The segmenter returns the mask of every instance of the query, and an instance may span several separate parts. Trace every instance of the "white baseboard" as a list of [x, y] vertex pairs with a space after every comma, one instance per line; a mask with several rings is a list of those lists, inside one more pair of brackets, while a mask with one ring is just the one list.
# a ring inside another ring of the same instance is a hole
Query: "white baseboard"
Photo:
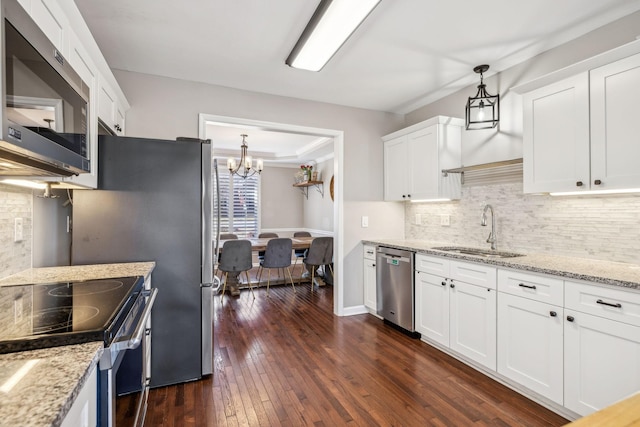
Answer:
[[358, 306], [345, 307], [342, 314], [344, 316], [349, 316], [363, 314], [368, 314], [369, 312], [365, 306], [363, 305], [356, 305]]

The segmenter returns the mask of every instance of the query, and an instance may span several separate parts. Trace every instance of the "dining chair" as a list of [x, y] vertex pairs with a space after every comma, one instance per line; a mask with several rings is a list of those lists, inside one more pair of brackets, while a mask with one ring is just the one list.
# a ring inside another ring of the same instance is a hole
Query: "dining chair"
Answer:
[[218, 267], [220, 271], [224, 272], [224, 283], [221, 297], [224, 296], [229, 273], [238, 273], [238, 280], [240, 276], [240, 273], [245, 272], [245, 276], [249, 287], [254, 299], [255, 297], [248, 272], [253, 266], [252, 259], [252, 251], [251, 242], [248, 240], [229, 240], [224, 243], [221, 254], [220, 262]]
[[311, 291], [313, 292], [315, 272], [318, 267], [323, 266], [329, 266], [332, 275], [334, 274], [331, 266], [333, 257], [333, 237], [316, 237], [312, 242], [306, 256], [302, 261], [310, 272], [311, 278]]
[[[279, 237], [277, 233], [269, 232], [265, 232], [258, 235], [258, 238], [277, 238]], [[258, 254], [258, 258], [260, 262], [264, 259], [265, 251], [259, 251]]]
[[[239, 237], [235, 234], [231, 233], [223, 233], [219, 235], [219, 240], [237, 240], [238, 238]], [[219, 251], [217, 258], [217, 264], [219, 264], [220, 260], [221, 253]], [[214, 276], [217, 276], [218, 268], [214, 271]]]
[[[293, 268], [294, 272], [298, 261], [300, 259], [304, 259], [307, 249], [294, 249], [294, 256], [295, 256]], [[297, 231], [296, 233], [295, 231], [293, 237], [311, 237], [311, 233], [304, 231]]]
[[290, 271], [292, 247], [292, 240], [289, 238], [272, 238], [267, 244], [264, 257], [260, 264], [260, 270], [258, 276], [258, 281], [261, 280], [264, 269], [268, 269], [267, 296], [269, 296], [270, 279], [271, 269], [283, 269], [283, 277], [287, 278], [284, 275], [284, 270], [286, 269], [290, 279], [295, 294], [296, 291], [295, 286]]

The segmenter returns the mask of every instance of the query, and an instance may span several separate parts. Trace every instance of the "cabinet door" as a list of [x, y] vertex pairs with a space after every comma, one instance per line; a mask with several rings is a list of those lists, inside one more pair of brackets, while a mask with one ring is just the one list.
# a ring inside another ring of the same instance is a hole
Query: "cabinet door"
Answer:
[[384, 195], [385, 201], [398, 201], [407, 200], [407, 178], [408, 174], [407, 169], [407, 160], [408, 156], [407, 145], [407, 139], [405, 135], [385, 142], [384, 145]]
[[577, 413], [584, 416], [601, 409], [640, 390], [640, 327], [581, 313], [566, 310], [566, 319], [573, 319], [573, 321], [566, 320], [564, 325], [565, 341], [565, 397], [564, 406]]
[[364, 277], [364, 302], [366, 306], [370, 313], [377, 314], [376, 280], [376, 267], [375, 260], [364, 258], [364, 269], [363, 273]]
[[115, 133], [116, 115], [116, 102], [117, 104], [115, 93], [104, 79], [100, 76], [98, 92], [98, 117], [109, 129]]
[[563, 404], [563, 335], [562, 308], [508, 294], [498, 293], [498, 327], [497, 346], [498, 350], [497, 369], [499, 373], [543, 396], [559, 404]]
[[591, 189], [601, 189], [640, 188], [640, 169], [637, 164], [640, 157], [640, 147], [637, 136], [636, 122], [640, 116], [640, 54], [635, 55], [595, 69], [590, 72], [591, 108], [591, 169]]
[[523, 157], [524, 193], [571, 191], [588, 190], [590, 181], [589, 130], [589, 87], [588, 72], [578, 75], [528, 93], [523, 96], [524, 121], [523, 126]]
[[46, 0], [31, 0], [29, 13], [33, 20], [59, 51], [67, 58], [68, 53], [65, 49], [65, 39], [70, 28], [66, 16], [56, 1]]
[[450, 292], [450, 348], [493, 370], [496, 370], [496, 293], [494, 289], [477, 286], [461, 282], [451, 283]]
[[438, 125], [433, 125], [426, 128], [412, 133], [407, 136], [408, 150], [408, 157], [406, 158], [405, 167], [410, 166], [408, 173], [408, 192], [412, 200], [419, 200], [439, 197], [439, 178], [440, 174], [439, 165], [438, 134]]
[[416, 272], [415, 277], [416, 306], [415, 311], [415, 323], [416, 331], [421, 333], [424, 338], [428, 338], [445, 346], [449, 347], [449, 292], [447, 280], [445, 278], [424, 273]]

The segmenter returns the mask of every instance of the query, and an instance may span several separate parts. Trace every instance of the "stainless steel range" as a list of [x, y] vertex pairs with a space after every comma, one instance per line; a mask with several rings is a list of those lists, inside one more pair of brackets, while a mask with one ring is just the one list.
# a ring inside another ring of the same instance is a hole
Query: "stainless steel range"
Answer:
[[101, 426], [116, 426], [118, 395], [126, 396], [127, 405], [134, 406], [133, 416], [118, 422], [118, 427], [125, 425], [141, 425], [144, 420], [150, 373], [148, 368], [150, 353], [149, 345], [151, 332], [149, 318], [158, 289], [145, 289], [144, 277], [124, 277], [84, 281], [21, 285], [0, 287], [0, 305], [6, 308], [0, 311], [0, 353], [6, 353], [96, 341], [104, 341], [105, 350], [99, 364], [100, 373], [99, 386], [100, 403], [99, 418]]

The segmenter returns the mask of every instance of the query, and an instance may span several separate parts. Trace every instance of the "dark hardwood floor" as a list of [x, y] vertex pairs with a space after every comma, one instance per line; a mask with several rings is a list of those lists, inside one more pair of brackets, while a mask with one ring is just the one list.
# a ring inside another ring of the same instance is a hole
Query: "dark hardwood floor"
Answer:
[[333, 303], [332, 287], [326, 286], [311, 293], [307, 282], [294, 294], [290, 286], [272, 287], [268, 298], [264, 288], [257, 289], [255, 301], [245, 289], [239, 298], [215, 296], [214, 375], [199, 381], [151, 390], [145, 426], [183, 426], [301, 426], [305, 425], [324, 426], [560, 426], [568, 421], [534, 403], [419, 340], [409, 338], [370, 315], [339, 317], [332, 315]]

